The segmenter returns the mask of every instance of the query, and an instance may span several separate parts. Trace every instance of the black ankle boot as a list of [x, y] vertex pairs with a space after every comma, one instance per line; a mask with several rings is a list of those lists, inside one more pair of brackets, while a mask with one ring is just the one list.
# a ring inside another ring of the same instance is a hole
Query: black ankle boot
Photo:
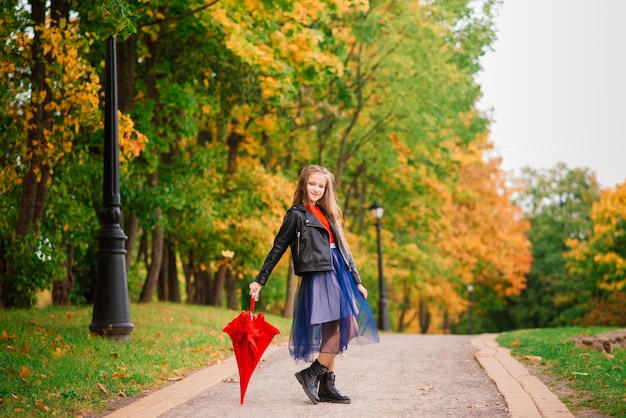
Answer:
[[315, 362], [308, 368], [294, 374], [302, 386], [305, 392], [311, 401], [316, 405], [320, 400], [317, 394], [318, 390], [318, 383], [321, 376], [328, 372], [327, 368], [315, 360]]
[[333, 372], [329, 372], [321, 376], [320, 380], [320, 384], [318, 394], [320, 401], [325, 402], [339, 403], [348, 404], [351, 402], [351, 398], [341, 393], [335, 386], [335, 375]]

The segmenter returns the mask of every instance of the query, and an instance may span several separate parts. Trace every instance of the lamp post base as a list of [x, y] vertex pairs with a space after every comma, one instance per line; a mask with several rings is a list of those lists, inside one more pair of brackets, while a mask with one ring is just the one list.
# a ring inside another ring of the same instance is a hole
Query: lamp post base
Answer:
[[126, 341], [134, 326], [130, 319], [130, 313], [127, 283], [125, 257], [126, 251], [124, 245], [127, 238], [118, 224], [104, 225], [99, 236], [100, 246], [98, 253], [98, 265], [92, 322], [89, 327], [91, 332], [113, 339]]

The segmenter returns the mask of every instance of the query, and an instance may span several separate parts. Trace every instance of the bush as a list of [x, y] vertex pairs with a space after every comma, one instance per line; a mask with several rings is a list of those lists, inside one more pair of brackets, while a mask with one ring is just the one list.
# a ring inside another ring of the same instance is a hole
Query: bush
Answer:
[[604, 326], [626, 326], [626, 292], [618, 292], [610, 294], [607, 299], [599, 303], [583, 317], [581, 324], [585, 326], [603, 325]]

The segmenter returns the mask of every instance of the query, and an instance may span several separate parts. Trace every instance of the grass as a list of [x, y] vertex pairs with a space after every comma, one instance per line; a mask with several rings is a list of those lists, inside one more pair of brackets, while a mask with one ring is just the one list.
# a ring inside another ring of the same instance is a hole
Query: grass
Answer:
[[615, 350], [609, 355], [600, 351], [577, 347], [571, 337], [578, 335], [595, 335], [613, 330], [616, 328], [594, 327], [568, 327], [564, 328], [518, 330], [498, 335], [497, 342], [502, 346], [512, 348], [512, 355], [517, 358], [524, 356], [540, 356], [543, 369], [560, 384], [570, 387], [577, 396], [562, 398], [563, 402], [567, 404], [569, 409], [575, 412], [582, 407], [588, 407], [610, 416], [626, 417], [626, 349]]
[[[180, 379], [190, 372], [218, 362], [232, 354], [230, 339], [222, 330], [225, 325], [240, 313], [219, 308], [177, 304], [153, 303], [145, 305], [131, 304], [131, 320], [135, 325], [128, 342], [112, 341], [89, 333], [92, 307], [50, 307], [28, 310], [0, 311], [0, 416], [20, 416], [29, 417], [86, 415], [106, 411], [108, 402], [115, 399], [135, 396], [146, 390], [153, 390]], [[290, 329], [290, 320], [268, 314], [266, 318], [282, 332], [278, 337], [285, 338]]]

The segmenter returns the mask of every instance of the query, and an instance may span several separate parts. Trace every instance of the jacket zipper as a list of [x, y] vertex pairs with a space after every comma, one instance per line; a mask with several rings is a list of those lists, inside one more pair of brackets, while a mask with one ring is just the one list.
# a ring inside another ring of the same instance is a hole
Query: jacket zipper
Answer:
[[297, 255], [299, 258], [300, 254], [300, 239], [301, 231], [297, 231]]

